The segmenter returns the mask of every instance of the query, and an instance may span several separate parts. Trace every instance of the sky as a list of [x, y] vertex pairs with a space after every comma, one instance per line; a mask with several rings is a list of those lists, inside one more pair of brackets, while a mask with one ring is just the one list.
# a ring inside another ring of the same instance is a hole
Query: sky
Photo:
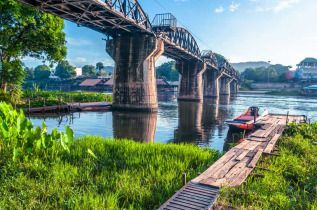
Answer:
[[[190, 31], [194, 36], [199, 45], [201, 50], [210, 50], [221, 54], [232, 62], [263, 61], [269, 61], [274, 64], [278, 63], [295, 67], [302, 60], [307, 57], [317, 57], [317, 0], [200, 0], [138, 0], [142, 7], [152, 21], [155, 14], [166, 13], [171, 13], [178, 19], [178, 26], [183, 27]], [[114, 62], [105, 51], [105, 46], [104, 35], [84, 27], [79, 27], [73, 23], [65, 21], [65, 29], [68, 52], [67, 58], [71, 64], [77, 67], [81, 67], [85, 65], [94, 65], [101, 60], [106, 65], [114, 65]], [[34, 67], [42, 62], [27, 58], [22, 59], [26, 66]], [[162, 56], [155, 64], [159, 65], [168, 60], [168, 59]]]

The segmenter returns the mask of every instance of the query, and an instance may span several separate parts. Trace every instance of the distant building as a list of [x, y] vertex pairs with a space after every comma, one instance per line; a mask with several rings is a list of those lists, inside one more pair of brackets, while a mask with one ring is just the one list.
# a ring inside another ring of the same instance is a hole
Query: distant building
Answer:
[[84, 80], [81, 84], [78, 85], [81, 87], [92, 87], [99, 86], [103, 86], [105, 82], [101, 79], [88, 79]]
[[82, 68], [80, 68], [76, 67], [75, 69], [76, 73], [76, 77], [81, 76], [82, 76]]
[[317, 96], [317, 85], [313, 85], [303, 88], [304, 95], [309, 96]]
[[61, 79], [57, 76], [55, 76], [56, 69], [55, 68], [50, 70], [50, 74], [49, 79], [54, 80], [59, 80]]
[[306, 58], [297, 65], [296, 73], [298, 77], [298, 78], [306, 80], [317, 80], [317, 59], [313, 58]]

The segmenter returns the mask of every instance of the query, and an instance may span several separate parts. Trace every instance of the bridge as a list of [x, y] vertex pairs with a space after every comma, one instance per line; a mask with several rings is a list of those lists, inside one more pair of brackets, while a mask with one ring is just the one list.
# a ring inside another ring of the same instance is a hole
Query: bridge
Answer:
[[15, 0], [36, 8], [44, 12], [49, 13], [107, 35], [106, 46], [106, 52], [112, 57], [115, 62], [115, 69], [113, 95], [113, 109], [121, 109], [151, 111], [158, 110], [157, 93], [155, 71], [155, 62], [162, 54], [176, 61], [176, 68], [180, 74], [180, 82], [179, 87], [178, 100], [193, 101], [202, 101], [204, 97], [217, 97], [220, 95], [228, 95], [237, 93], [240, 82], [236, 71], [224, 57], [218, 56], [211, 51], [201, 51], [196, 41], [189, 31], [183, 28], [177, 26], [177, 19], [171, 14], [160, 14], [155, 16], [153, 22], [150, 22], [148, 15], [145, 13], [137, 0], [107, 0], [103, 1], [99, 0]]

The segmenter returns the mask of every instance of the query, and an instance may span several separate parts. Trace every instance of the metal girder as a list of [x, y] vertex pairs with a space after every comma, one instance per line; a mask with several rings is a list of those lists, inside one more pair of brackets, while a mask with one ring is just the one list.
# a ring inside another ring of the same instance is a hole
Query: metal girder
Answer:
[[106, 2], [99, 0], [16, 0], [16, 1], [29, 5], [45, 12], [59, 16], [74, 23], [88, 27], [111, 36], [116, 36], [124, 33], [149, 34], [153, 36], [151, 24], [147, 16], [139, 4], [137, 0], [106, 0]]

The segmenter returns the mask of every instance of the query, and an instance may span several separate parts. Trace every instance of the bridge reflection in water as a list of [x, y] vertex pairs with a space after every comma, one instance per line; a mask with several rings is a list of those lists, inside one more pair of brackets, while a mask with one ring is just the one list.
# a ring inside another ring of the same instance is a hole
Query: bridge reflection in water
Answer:
[[133, 139], [137, 141], [154, 142], [157, 120], [157, 112], [152, 113], [118, 112], [113, 112], [112, 116], [113, 122], [113, 134], [114, 138], [121, 139], [127, 138], [128, 139]]
[[[232, 134], [227, 134], [228, 128], [224, 123], [225, 120], [232, 117], [231, 115], [235, 112], [230, 104], [236, 99], [227, 95], [216, 98], [205, 98], [204, 102], [174, 101], [168, 101], [171, 97], [170, 95], [166, 102], [161, 102], [159, 108], [159, 112], [150, 113], [117, 111], [109, 112], [80, 112], [62, 116], [32, 116], [31, 119], [36, 126], [41, 124], [44, 118], [49, 129], [59, 127], [62, 131], [65, 125], [70, 125], [77, 136], [92, 135], [99, 135], [105, 137], [114, 137], [120, 139], [126, 138], [144, 142], [184, 143], [191, 143], [205, 147], [206, 146], [220, 150], [229, 148], [229, 143], [232, 143]], [[227, 140], [224, 147], [224, 140], [227, 136]]]

